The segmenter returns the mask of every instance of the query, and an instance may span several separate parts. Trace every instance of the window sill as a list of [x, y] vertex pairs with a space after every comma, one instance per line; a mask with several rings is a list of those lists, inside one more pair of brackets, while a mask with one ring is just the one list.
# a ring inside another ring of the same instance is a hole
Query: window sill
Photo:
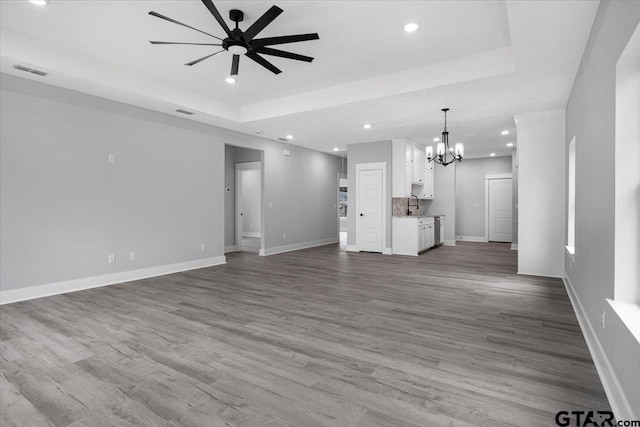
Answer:
[[575, 262], [575, 247], [573, 246], [565, 246], [565, 249], [568, 256], [570, 257], [571, 261], [571, 262]]
[[628, 303], [607, 299], [607, 301], [611, 306], [618, 316], [638, 342], [640, 344], [640, 304]]

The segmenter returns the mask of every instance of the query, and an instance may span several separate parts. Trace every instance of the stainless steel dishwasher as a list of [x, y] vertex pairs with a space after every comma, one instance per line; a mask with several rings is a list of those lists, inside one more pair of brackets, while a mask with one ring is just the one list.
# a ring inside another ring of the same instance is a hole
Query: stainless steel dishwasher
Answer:
[[443, 245], [444, 241], [444, 215], [437, 215], [439, 216], [434, 216], [434, 226], [435, 230], [434, 234], [435, 240], [435, 246]]

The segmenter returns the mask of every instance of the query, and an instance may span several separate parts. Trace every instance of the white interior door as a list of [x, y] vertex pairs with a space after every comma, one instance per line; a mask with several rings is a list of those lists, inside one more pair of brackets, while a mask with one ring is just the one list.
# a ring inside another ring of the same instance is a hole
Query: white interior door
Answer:
[[488, 241], [507, 242], [512, 242], [512, 178], [507, 178], [503, 179], [489, 179], [489, 204]]
[[363, 167], [357, 170], [356, 197], [356, 246], [358, 251], [382, 252], [383, 248], [383, 180], [384, 174], [382, 169], [374, 168], [370, 169]]

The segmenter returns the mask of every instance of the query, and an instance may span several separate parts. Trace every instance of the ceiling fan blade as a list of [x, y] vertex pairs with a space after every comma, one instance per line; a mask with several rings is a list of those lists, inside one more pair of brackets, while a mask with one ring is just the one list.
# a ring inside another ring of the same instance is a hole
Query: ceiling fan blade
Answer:
[[238, 75], [239, 65], [240, 56], [238, 55], [233, 55], [232, 66], [231, 71], [231, 76]]
[[173, 23], [189, 28], [217, 39], [222, 41], [222, 39], [206, 32], [190, 26], [158, 13], [150, 10], [149, 14], [156, 17], [167, 21]]
[[231, 32], [229, 28], [221, 15], [211, 0], [201, 0], [202, 2], [207, 8], [228, 36], [231, 37]]
[[276, 67], [268, 61], [256, 53], [255, 52], [251, 52], [244, 55], [248, 57], [259, 64], [271, 71], [275, 74], [277, 74], [281, 73], [281, 70]]
[[222, 44], [199, 43], [181, 42], [176, 42], [156, 41], [150, 41], [151, 44], [158, 45], [193, 45], [214, 46], [222, 46]]
[[256, 21], [244, 32], [244, 37], [247, 42], [251, 41], [252, 39], [284, 11], [282, 9], [274, 5], [266, 12]]
[[291, 43], [311, 40], [315, 40], [319, 39], [318, 33], [312, 33], [310, 34], [303, 34], [286, 36], [263, 38], [259, 39], [255, 39], [251, 41], [252, 46], [256, 48], [273, 45]]
[[262, 47], [255, 50], [258, 53], [262, 54], [276, 56], [296, 60], [308, 62], [312, 62], [314, 58], [307, 56], [275, 49], [270, 48], [266, 47]]
[[198, 63], [215, 55], [224, 51], [225, 50], [221, 50], [219, 51], [214, 53], [198, 59], [185, 64], [185, 65], [190, 66], [192, 66]]

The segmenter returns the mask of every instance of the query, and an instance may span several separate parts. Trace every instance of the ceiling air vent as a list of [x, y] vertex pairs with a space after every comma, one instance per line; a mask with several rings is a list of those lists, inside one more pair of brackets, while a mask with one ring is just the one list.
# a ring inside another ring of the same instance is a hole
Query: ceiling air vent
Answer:
[[22, 71], [27, 72], [38, 75], [43, 77], [48, 75], [49, 74], [45, 72], [40, 70], [34, 69], [20, 65], [14, 63], [13, 68]]
[[182, 109], [176, 109], [175, 111], [182, 114], [189, 115], [194, 115], [194, 113], [193, 112]]

